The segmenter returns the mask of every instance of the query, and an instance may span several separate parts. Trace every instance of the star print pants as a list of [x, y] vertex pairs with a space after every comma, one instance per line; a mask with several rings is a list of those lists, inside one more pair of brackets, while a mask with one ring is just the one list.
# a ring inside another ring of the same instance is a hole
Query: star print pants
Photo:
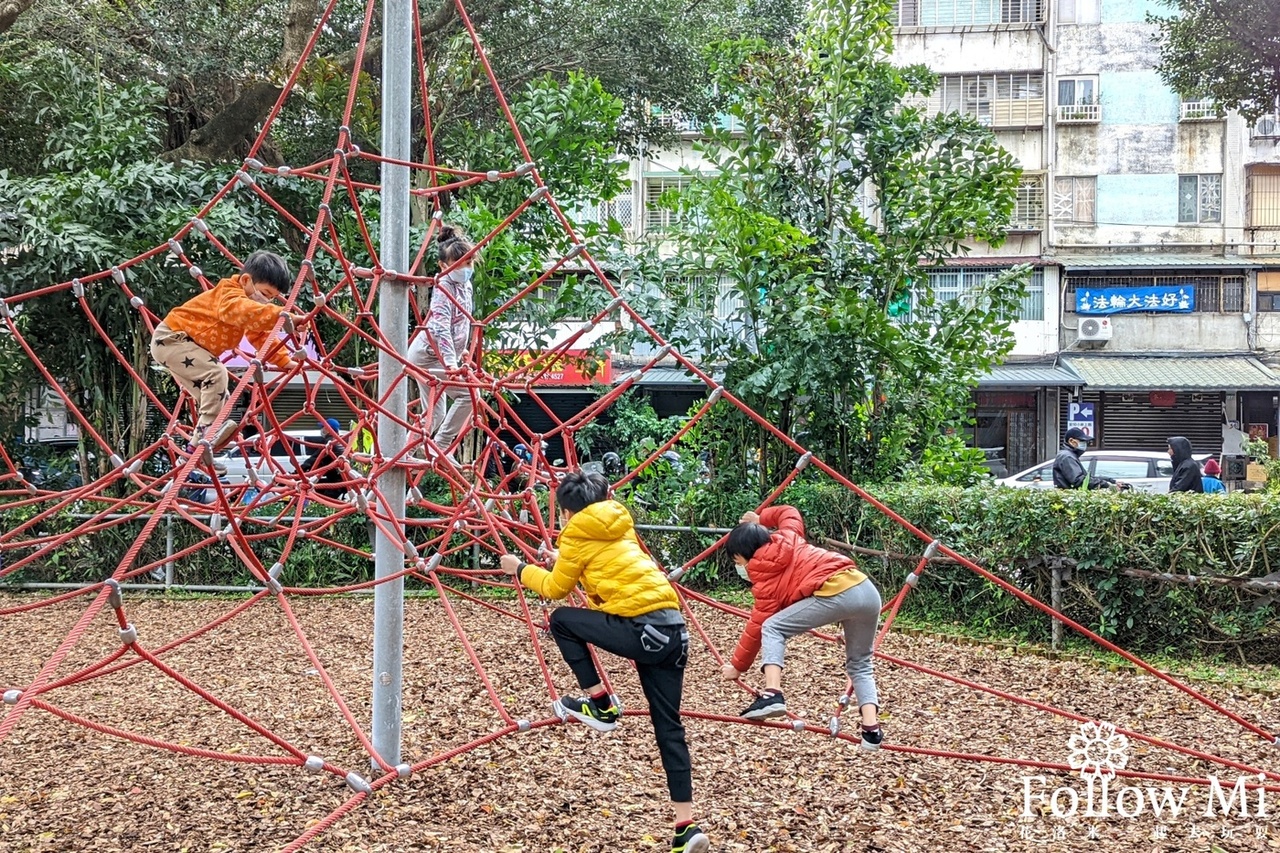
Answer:
[[206, 427], [213, 423], [227, 396], [229, 379], [227, 370], [216, 357], [192, 341], [186, 333], [173, 331], [162, 322], [156, 328], [151, 341], [150, 351], [153, 358], [167, 369], [179, 386], [191, 396], [198, 410], [197, 427]]

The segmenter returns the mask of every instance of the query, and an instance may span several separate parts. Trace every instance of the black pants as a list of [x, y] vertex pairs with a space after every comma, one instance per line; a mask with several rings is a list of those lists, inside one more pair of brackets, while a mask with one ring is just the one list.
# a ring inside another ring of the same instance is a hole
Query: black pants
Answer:
[[649, 706], [651, 719], [672, 802], [690, 802], [692, 798], [691, 765], [684, 727], [679, 713], [688, 648], [688, 632], [684, 625], [653, 625], [599, 611], [573, 607], [560, 607], [551, 612], [550, 632], [581, 687], [586, 688], [599, 684], [601, 680], [589, 653], [588, 644], [616, 655], [635, 661], [640, 683]]

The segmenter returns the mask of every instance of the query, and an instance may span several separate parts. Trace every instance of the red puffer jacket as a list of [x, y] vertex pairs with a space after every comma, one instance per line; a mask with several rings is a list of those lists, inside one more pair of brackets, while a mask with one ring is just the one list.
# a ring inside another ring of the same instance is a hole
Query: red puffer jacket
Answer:
[[798, 510], [789, 506], [772, 506], [760, 513], [760, 522], [763, 526], [776, 528], [769, 541], [759, 548], [747, 564], [747, 572], [752, 584], [754, 603], [750, 616], [731, 658], [732, 667], [743, 673], [752, 665], [760, 651], [762, 623], [770, 616], [799, 601], [812, 595], [832, 576], [847, 569], [856, 569], [856, 563], [850, 557], [810, 545], [806, 540], [803, 518]]

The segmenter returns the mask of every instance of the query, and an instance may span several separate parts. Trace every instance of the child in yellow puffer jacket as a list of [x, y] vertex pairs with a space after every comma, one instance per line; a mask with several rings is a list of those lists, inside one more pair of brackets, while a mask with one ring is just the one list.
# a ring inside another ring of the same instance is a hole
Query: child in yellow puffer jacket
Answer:
[[556, 709], [602, 732], [615, 729], [619, 715], [592, 661], [588, 644], [634, 661], [648, 707], [675, 814], [675, 833], [671, 853], [703, 853], [710, 848], [709, 839], [692, 820], [691, 762], [679, 711], [688, 652], [688, 634], [674, 588], [639, 543], [630, 513], [622, 504], [609, 498], [609, 483], [601, 474], [570, 473], [555, 490], [562, 528], [552, 570], [525, 564], [514, 554], [501, 557], [502, 568], [513, 575], [519, 572], [522, 584], [547, 599], [564, 599], [580, 582], [592, 608], [560, 607], [552, 612], [549, 630], [586, 696], [560, 698]]

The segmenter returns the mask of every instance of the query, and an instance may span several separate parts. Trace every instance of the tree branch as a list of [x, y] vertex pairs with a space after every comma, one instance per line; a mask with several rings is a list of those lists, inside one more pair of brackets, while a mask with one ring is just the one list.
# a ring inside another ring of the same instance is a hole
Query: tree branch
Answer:
[[[188, 160], [210, 162], [224, 159], [253, 136], [255, 130], [268, 114], [281, 93], [282, 87], [268, 81], [258, 81], [249, 85], [237, 98], [195, 131], [184, 144], [164, 154], [163, 159], [170, 161]], [[285, 43], [280, 57], [286, 67], [295, 65], [314, 29], [316, 0], [291, 0], [285, 23]], [[422, 39], [434, 41], [455, 19], [455, 6], [445, 0], [430, 17], [422, 22]], [[373, 73], [381, 62], [381, 40], [371, 39], [366, 46], [361, 70]], [[334, 58], [342, 68], [353, 72], [357, 53], [353, 50]]]
[[22, 13], [26, 11], [34, 4], [34, 0], [0, 0], [0, 35], [8, 30]]

